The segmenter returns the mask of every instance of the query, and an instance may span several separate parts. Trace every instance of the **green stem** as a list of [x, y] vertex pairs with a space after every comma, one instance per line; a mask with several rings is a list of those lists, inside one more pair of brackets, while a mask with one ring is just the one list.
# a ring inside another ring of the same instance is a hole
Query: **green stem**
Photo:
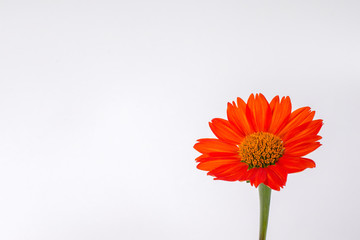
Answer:
[[266, 239], [266, 235], [268, 223], [269, 214], [270, 204], [271, 192], [271, 188], [270, 188], [263, 184], [260, 184], [258, 187], [259, 191], [260, 205], [260, 223], [259, 240], [264, 240]]

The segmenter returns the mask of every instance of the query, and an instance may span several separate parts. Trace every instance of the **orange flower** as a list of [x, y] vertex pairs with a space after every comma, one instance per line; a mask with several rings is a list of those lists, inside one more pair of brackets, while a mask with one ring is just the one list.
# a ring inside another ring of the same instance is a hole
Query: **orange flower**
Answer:
[[262, 94], [252, 94], [246, 104], [241, 98], [237, 98], [237, 102], [228, 103], [227, 114], [228, 120], [216, 118], [209, 123], [211, 129], [217, 138], [207, 138], [199, 139], [194, 148], [202, 154], [196, 160], [198, 169], [208, 171], [208, 175], [214, 176], [215, 180], [236, 181], [248, 181], [256, 187], [262, 183], [275, 190], [280, 190], [281, 187], [285, 186], [288, 174], [302, 171], [307, 168], [315, 167], [314, 161], [303, 157], [322, 145], [317, 141], [322, 138], [318, 134], [323, 124], [322, 120], [313, 120], [316, 111], [311, 111], [310, 107], [302, 107], [292, 112], [290, 97], [283, 97], [280, 102], [279, 95], [273, 98], [270, 104]]

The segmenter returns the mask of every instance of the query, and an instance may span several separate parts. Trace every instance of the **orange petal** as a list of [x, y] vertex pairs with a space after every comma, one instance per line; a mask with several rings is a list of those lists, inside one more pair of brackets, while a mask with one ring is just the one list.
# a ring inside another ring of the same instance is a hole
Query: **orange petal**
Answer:
[[232, 144], [238, 144], [242, 142], [243, 137], [233, 129], [228, 121], [223, 119], [218, 118], [214, 118], [209, 124], [211, 129], [215, 135], [217, 137], [223, 141]]
[[228, 103], [227, 112], [227, 116], [230, 123], [233, 126], [237, 129], [239, 134], [241, 137], [245, 137], [248, 133], [249, 132], [248, 128], [249, 129], [247, 121], [245, 114], [242, 109], [241, 109], [237, 107], [236, 106], [235, 102], [232, 103], [234, 104]]
[[289, 142], [285, 142], [284, 147], [287, 148], [293, 148], [301, 144], [309, 144], [317, 141], [321, 139], [322, 139], [322, 137], [318, 135], [311, 135], [309, 136], [305, 136], [296, 140]]
[[271, 124], [270, 122], [269, 132], [274, 133], [275, 133], [281, 130], [286, 124], [290, 117], [291, 113], [291, 102], [289, 97], [284, 97], [282, 98], [280, 103], [279, 104], [278, 96], [271, 101], [272, 117]]
[[253, 94], [251, 94], [248, 99], [246, 106], [246, 110], [245, 111], [248, 123], [249, 123], [250, 128], [252, 131], [253, 132], [257, 132], [259, 128], [258, 127], [254, 117], [255, 107], [255, 98]]
[[267, 168], [267, 176], [265, 184], [266, 185], [273, 189], [278, 191], [284, 186], [285, 186], [287, 179], [287, 173], [285, 169], [280, 166], [276, 165], [272, 165], [268, 167]]
[[255, 121], [258, 128], [257, 131], [268, 131], [268, 129], [270, 125], [272, 115], [269, 103], [268, 102], [264, 96], [260, 93], [261, 94], [256, 94], [256, 96], [254, 106], [254, 110], [253, 112]]
[[316, 120], [302, 124], [301, 125], [286, 133], [283, 138], [282, 138], [284, 142], [288, 143], [299, 140], [300, 139], [305, 138], [309, 136], [312, 136], [317, 135], [321, 128], [323, 124], [322, 120], [320, 119], [318, 120]]
[[247, 180], [247, 172], [248, 166], [245, 164], [238, 164], [237, 166], [233, 166], [230, 171], [225, 174], [218, 174], [214, 180], [218, 180], [233, 181], [243, 181]]
[[197, 168], [201, 170], [210, 171], [221, 166], [231, 164], [240, 163], [240, 160], [238, 159], [225, 159], [220, 160], [215, 160], [202, 162], [197, 165]]
[[195, 149], [201, 153], [220, 152], [226, 152], [237, 153], [238, 149], [239, 148], [235, 145], [226, 143], [218, 139], [214, 139], [204, 138], [205, 139], [199, 139], [198, 142], [194, 146]]
[[311, 110], [310, 112], [310, 107], [302, 107], [304, 108], [300, 108], [291, 113], [289, 120], [285, 126], [277, 131], [276, 134], [281, 137], [283, 136], [289, 131], [297, 127], [303, 123], [308, 117], [312, 115]]
[[290, 148], [286, 148], [285, 150], [284, 157], [288, 156], [295, 157], [299, 157], [304, 156], [310, 153], [322, 145], [318, 142], [311, 142], [313, 143], [308, 143], [300, 144]]
[[230, 153], [217, 152], [214, 152], [210, 153], [204, 154], [195, 159], [198, 162], [203, 162], [217, 160], [231, 160], [238, 159], [238, 161], [240, 161], [240, 157], [238, 154]]
[[[250, 134], [254, 132], [253, 128], [252, 127], [248, 121], [246, 115], [246, 111], [247, 105], [242, 99], [238, 97], [237, 100], [237, 106], [235, 109], [235, 116], [240, 124], [245, 136]], [[234, 102], [233, 104], [235, 106], [236, 106]]]
[[275, 106], [279, 104], [279, 96], [278, 95], [276, 96], [271, 100], [270, 105], [269, 103], [272, 113], [274, 110]]
[[210, 175], [216, 177], [216, 181], [217, 180], [235, 181], [244, 175], [244, 173], [246, 173], [248, 166], [245, 164], [241, 162], [237, 163], [226, 164], [218, 167], [207, 173]]
[[294, 157], [283, 157], [282, 159], [281, 157], [277, 163], [277, 164], [281, 165], [288, 173], [293, 173], [300, 172], [306, 169], [307, 168], [314, 168], [316, 165], [314, 161], [310, 159], [306, 158]]
[[248, 178], [250, 182], [250, 184], [255, 186], [256, 187], [262, 183], [264, 183], [266, 179], [267, 174], [267, 170], [266, 172], [265, 168], [253, 168], [248, 171]]

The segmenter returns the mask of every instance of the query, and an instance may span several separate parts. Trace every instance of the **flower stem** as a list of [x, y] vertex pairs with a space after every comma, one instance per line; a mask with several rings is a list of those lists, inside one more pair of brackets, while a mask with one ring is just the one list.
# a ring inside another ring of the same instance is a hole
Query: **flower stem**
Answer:
[[260, 207], [260, 225], [259, 236], [259, 240], [264, 240], [266, 239], [266, 235], [268, 223], [269, 211], [270, 207], [271, 189], [267, 186], [263, 184], [260, 184], [258, 188], [259, 189]]

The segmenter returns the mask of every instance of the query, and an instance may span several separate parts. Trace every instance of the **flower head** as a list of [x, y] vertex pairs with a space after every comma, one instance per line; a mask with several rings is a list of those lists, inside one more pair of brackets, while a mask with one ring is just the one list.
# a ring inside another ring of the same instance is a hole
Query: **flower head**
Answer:
[[285, 186], [288, 174], [302, 171], [307, 168], [315, 167], [314, 161], [303, 157], [322, 145], [318, 142], [321, 138], [318, 134], [323, 124], [322, 120], [313, 120], [316, 111], [311, 111], [310, 107], [302, 107], [292, 112], [290, 97], [283, 97], [280, 102], [279, 96], [274, 97], [270, 104], [262, 94], [251, 94], [246, 104], [241, 98], [237, 98], [237, 102], [228, 103], [227, 114], [228, 120], [216, 118], [209, 123], [211, 129], [217, 138], [207, 138], [199, 139], [194, 148], [202, 154], [196, 160], [198, 169], [208, 171], [208, 175], [214, 176], [215, 180], [238, 181], [248, 181], [256, 187], [262, 183], [275, 190], [280, 190], [281, 187]]

